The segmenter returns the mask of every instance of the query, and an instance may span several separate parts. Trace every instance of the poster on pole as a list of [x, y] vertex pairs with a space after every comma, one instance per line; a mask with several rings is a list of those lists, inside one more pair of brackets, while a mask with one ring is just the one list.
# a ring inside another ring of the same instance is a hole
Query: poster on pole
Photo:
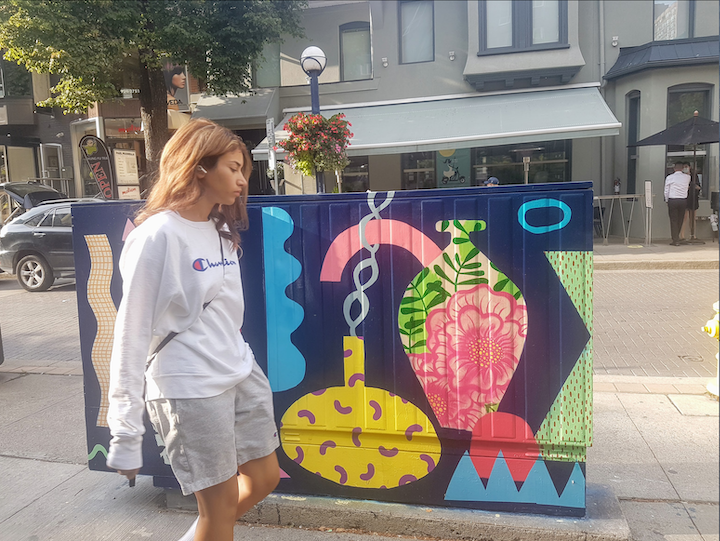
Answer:
[[141, 194], [136, 154], [135, 150], [125, 150], [115, 149], [113, 151], [114, 165], [118, 187], [118, 198], [122, 200], [131, 200], [141, 199]]
[[652, 185], [652, 181], [646, 180], [644, 184], [644, 188], [645, 208], [653, 208]]
[[136, 152], [133, 150], [123, 150], [115, 149], [113, 151], [114, 163], [117, 180], [117, 185], [139, 185], [139, 176], [137, 164]]
[[104, 198], [109, 200], [114, 198], [115, 184], [113, 176], [113, 172], [107, 147], [102, 140], [92, 135], [85, 135], [81, 139], [79, 143], [83, 157], [91, 172], [92, 176], [96, 182], [98, 187]]

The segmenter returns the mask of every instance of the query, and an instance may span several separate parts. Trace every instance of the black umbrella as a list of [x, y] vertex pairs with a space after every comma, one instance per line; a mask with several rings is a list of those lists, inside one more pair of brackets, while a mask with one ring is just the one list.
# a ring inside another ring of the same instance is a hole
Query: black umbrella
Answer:
[[[662, 131], [627, 146], [679, 145], [693, 145], [693, 175], [696, 171], [696, 157], [697, 145], [720, 142], [720, 123], [699, 116], [696, 110], [692, 118], [672, 126]], [[695, 240], [695, 209], [697, 198], [697, 189], [690, 189], [688, 195], [690, 202], [689, 208], [690, 214], [691, 240]], [[691, 181], [693, 187], [697, 184]]]

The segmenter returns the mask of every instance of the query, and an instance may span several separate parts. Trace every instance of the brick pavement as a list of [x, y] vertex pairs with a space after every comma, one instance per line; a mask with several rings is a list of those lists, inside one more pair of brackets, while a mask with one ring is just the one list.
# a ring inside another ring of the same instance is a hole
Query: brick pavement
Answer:
[[594, 275], [594, 369], [596, 374], [665, 377], [713, 377], [716, 373], [715, 355], [719, 343], [701, 331], [701, 327], [714, 315], [712, 304], [718, 300], [718, 270], [691, 270], [615, 271], [596, 271]]

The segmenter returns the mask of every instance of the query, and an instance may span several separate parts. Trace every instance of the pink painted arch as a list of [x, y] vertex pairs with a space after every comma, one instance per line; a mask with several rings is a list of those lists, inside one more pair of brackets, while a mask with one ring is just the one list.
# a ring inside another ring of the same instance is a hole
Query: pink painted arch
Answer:
[[[412, 254], [426, 267], [441, 255], [442, 251], [435, 243], [422, 232], [406, 223], [390, 219], [372, 220], [365, 226], [365, 235], [369, 245], [378, 244], [391, 245], [403, 248]], [[320, 280], [327, 282], [339, 282], [346, 264], [362, 247], [359, 232], [359, 224], [345, 230], [334, 239], [325, 257], [321, 271]]]

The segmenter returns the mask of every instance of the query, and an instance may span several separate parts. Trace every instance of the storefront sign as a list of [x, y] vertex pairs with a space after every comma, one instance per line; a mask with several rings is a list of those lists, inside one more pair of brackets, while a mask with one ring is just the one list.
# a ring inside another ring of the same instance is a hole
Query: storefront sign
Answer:
[[86, 135], [80, 139], [80, 146], [82, 153], [84, 159], [90, 169], [92, 175], [105, 199], [113, 199], [114, 185], [113, 173], [107, 148], [102, 140], [92, 135]]

